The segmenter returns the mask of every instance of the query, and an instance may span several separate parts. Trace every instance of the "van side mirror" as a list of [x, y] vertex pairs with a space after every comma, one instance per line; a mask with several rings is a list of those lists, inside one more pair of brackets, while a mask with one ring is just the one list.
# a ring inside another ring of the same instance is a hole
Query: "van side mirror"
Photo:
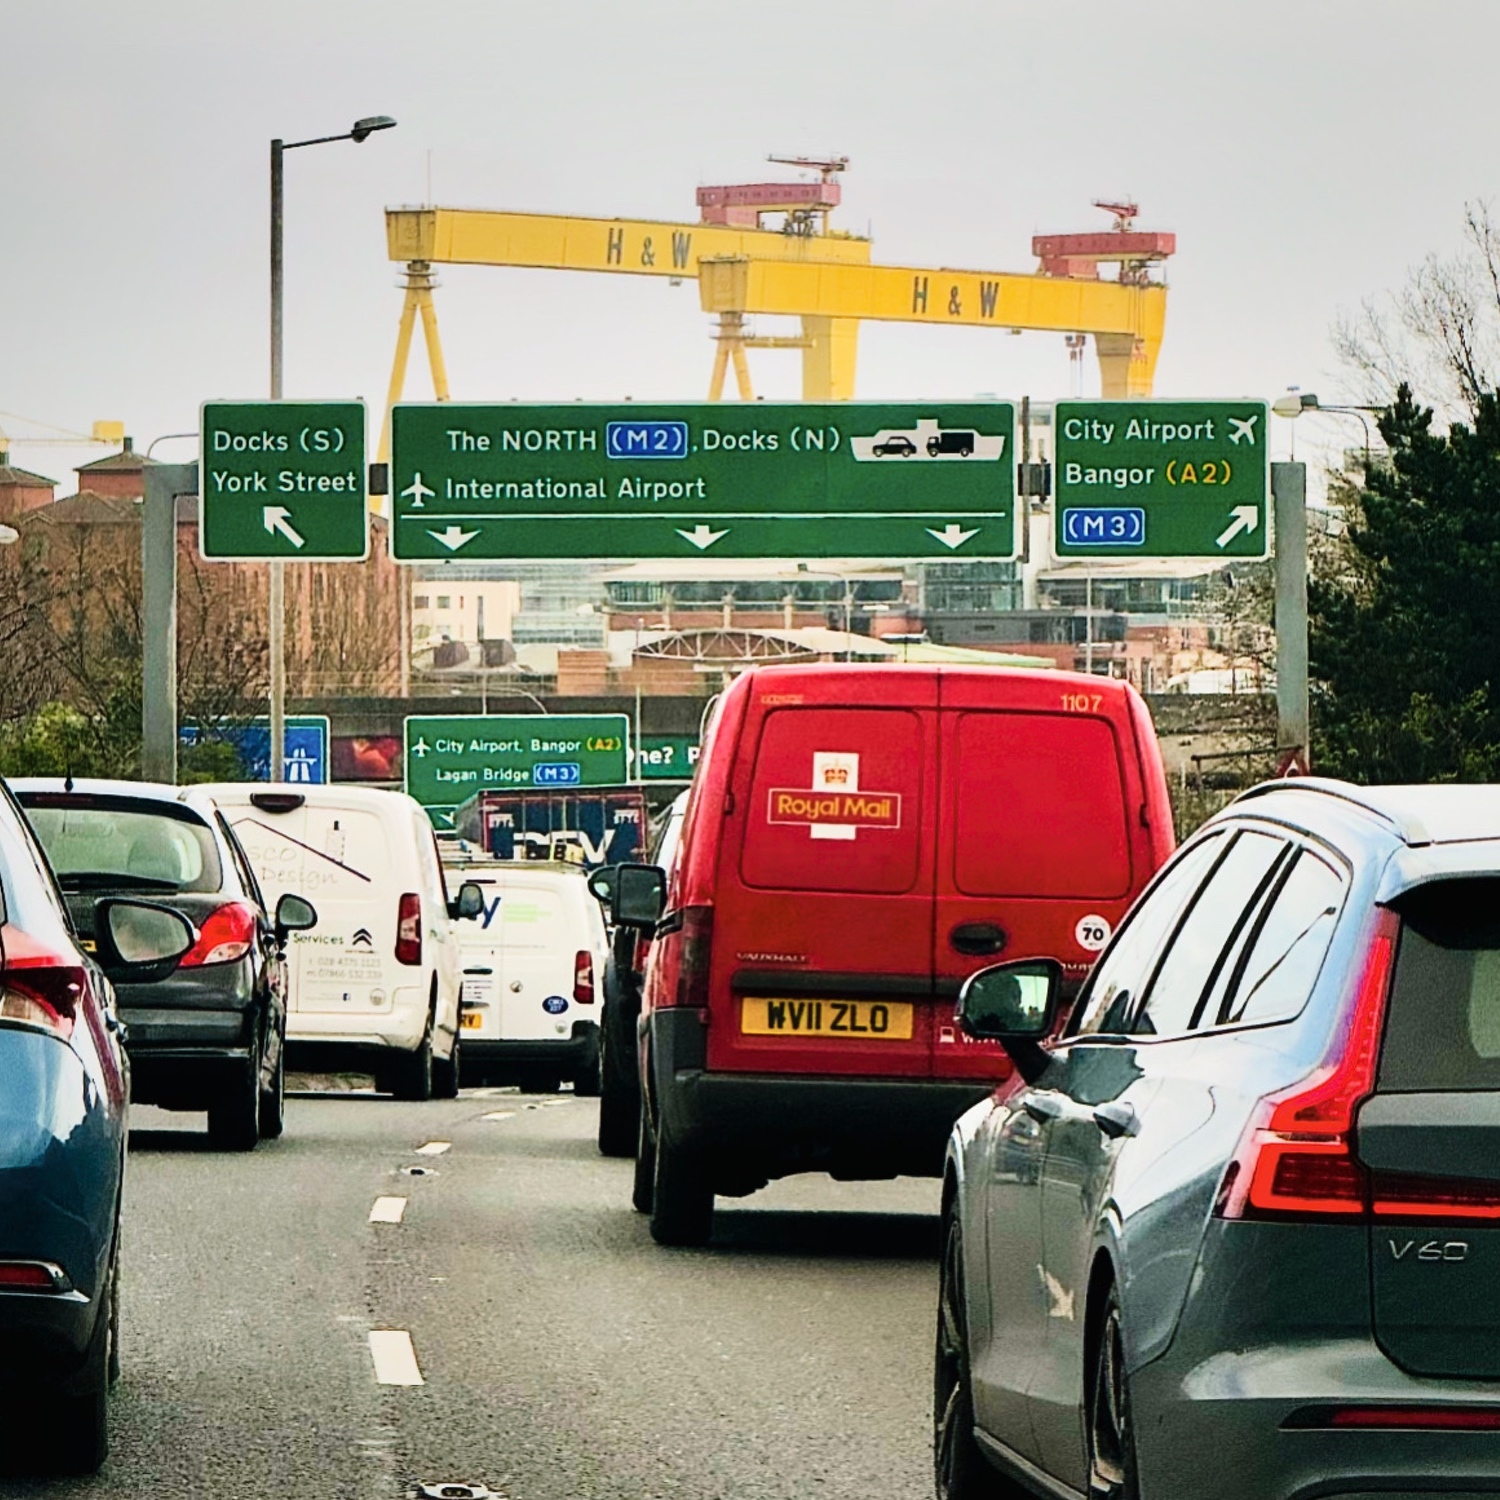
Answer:
[[616, 866], [604, 865], [592, 870], [587, 879], [587, 886], [591, 894], [602, 907], [606, 915], [612, 916], [612, 906], [613, 894], [616, 882]]
[[622, 864], [615, 867], [616, 876], [611, 901], [611, 918], [614, 924], [653, 931], [665, 910], [667, 877], [662, 867], [641, 864]]
[[156, 982], [169, 976], [198, 940], [197, 930], [179, 911], [156, 903], [113, 898], [97, 901], [94, 911], [95, 957], [109, 978], [135, 982]]
[[315, 908], [304, 898], [293, 893], [285, 893], [278, 900], [273, 918], [277, 943], [283, 945], [289, 932], [309, 930], [317, 925], [318, 917]]
[[1024, 960], [985, 968], [968, 977], [960, 990], [957, 1014], [962, 1029], [971, 1037], [1002, 1042], [1037, 1042], [1050, 1034], [1056, 1019], [1063, 976], [1061, 966], [1053, 960]]
[[455, 920], [473, 919], [482, 915], [485, 907], [484, 889], [475, 881], [464, 881], [460, 886], [456, 899], [449, 904], [450, 917]]

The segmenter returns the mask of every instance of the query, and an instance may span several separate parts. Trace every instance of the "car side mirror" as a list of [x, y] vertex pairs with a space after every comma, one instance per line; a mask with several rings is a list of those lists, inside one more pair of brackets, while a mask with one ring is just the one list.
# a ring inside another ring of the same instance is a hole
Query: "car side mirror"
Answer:
[[964, 1031], [973, 1038], [1002, 1041], [1037, 1041], [1049, 1035], [1056, 1019], [1063, 975], [1060, 965], [1051, 960], [1024, 960], [985, 968], [968, 977], [959, 992], [958, 1019]]
[[611, 919], [617, 925], [653, 931], [665, 910], [667, 877], [662, 867], [640, 864], [622, 864], [615, 867], [615, 880], [611, 902]]
[[135, 982], [156, 982], [169, 976], [198, 940], [198, 930], [178, 911], [156, 903], [106, 897], [94, 904], [95, 957], [109, 978]]
[[280, 896], [275, 909], [274, 922], [276, 937], [279, 944], [284, 943], [289, 932], [309, 930], [317, 925], [318, 917], [315, 908], [304, 898], [291, 892]]
[[449, 915], [453, 920], [474, 919], [483, 914], [485, 907], [485, 898], [483, 888], [475, 881], [464, 881], [460, 886], [456, 899], [449, 904]]
[[605, 914], [612, 917], [612, 903], [614, 890], [616, 883], [616, 866], [605, 865], [597, 868], [590, 873], [587, 879], [588, 890], [604, 910]]

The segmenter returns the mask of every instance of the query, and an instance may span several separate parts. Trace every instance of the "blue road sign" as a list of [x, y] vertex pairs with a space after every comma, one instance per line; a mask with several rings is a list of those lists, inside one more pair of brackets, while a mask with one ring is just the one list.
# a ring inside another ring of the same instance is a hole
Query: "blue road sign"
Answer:
[[1146, 510], [1138, 507], [1095, 507], [1077, 508], [1069, 507], [1063, 511], [1063, 539], [1070, 546], [1144, 546], [1146, 538]]
[[688, 423], [676, 420], [609, 421], [606, 425], [606, 453], [610, 459], [682, 459], [688, 454]]
[[535, 786], [576, 786], [581, 784], [581, 763], [539, 763], [534, 766], [533, 775]]
[[[326, 784], [330, 779], [329, 720], [326, 715], [290, 716], [286, 719], [282, 780], [301, 784]], [[222, 728], [214, 735], [236, 749], [247, 780], [269, 781], [270, 738], [269, 725], [265, 720], [258, 720], [248, 725]], [[182, 726], [179, 739], [185, 744], [196, 744], [201, 736], [196, 726]]]

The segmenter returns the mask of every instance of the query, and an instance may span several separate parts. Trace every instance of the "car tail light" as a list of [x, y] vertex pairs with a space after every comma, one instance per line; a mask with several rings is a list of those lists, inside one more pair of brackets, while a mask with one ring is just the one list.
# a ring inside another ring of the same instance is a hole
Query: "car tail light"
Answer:
[[412, 966], [420, 965], [422, 961], [421, 901], [418, 893], [405, 893], [399, 898], [397, 936], [395, 948], [395, 957], [399, 963]]
[[1329, 1406], [1301, 1408], [1283, 1422], [1283, 1428], [1477, 1430], [1500, 1430], [1500, 1407], [1464, 1406], [1365, 1405], [1361, 1406]]
[[578, 950], [575, 959], [575, 973], [573, 995], [575, 1002], [583, 1004], [593, 1004], [595, 999], [594, 971], [592, 954], [587, 950]]
[[78, 1003], [88, 988], [87, 972], [44, 947], [13, 926], [5, 926], [3, 933], [4, 968], [0, 968], [0, 1019], [45, 1029], [65, 1038], [72, 1036]]
[[197, 941], [179, 964], [185, 968], [219, 965], [238, 961], [250, 951], [254, 943], [258, 919], [256, 911], [245, 903], [231, 902], [215, 909], [202, 920]]
[[709, 1001], [709, 982], [712, 952], [713, 911], [710, 906], [683, 908], [679, 940], [680, 947], [676, 991], [671, 1002], [677, 1006], [707, 1008]]
[[1304, 1081], [1263, 1101], [1223, 1179], [1215, 1206], [1216, 1215], [1229, 1219], [1293, 1216], [1363, 1216], [1370, 1202], [1367, 1174], [1353, 1156], [1352, 1131], [1355, 1110], [1373, 1088], [1399, 922], [1394, 912], [1380, 908], [1348, 1021], [1334, 1057]]
[[16, 1260], [18, 1261], [0, 1261], [0, 1291], [8, 1290], [54, 1292], [66, 1292], [71, 1290], [71, 1282], [61, 1267], [49, 1262]]
[[1375, 1172], [1370, 1174], [1372, 1209], [1377, 1216], [1455, 1220], [1500, 1220], [1500, 1188], [1493, 1184], [1404, 1174]]

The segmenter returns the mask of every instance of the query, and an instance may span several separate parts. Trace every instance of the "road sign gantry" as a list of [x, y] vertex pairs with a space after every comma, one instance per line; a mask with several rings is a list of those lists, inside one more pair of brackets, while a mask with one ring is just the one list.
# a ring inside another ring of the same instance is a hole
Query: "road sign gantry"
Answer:
[[1013, 559], [1017, 554], [1013, 405], [1007, 402], [919, 403], [604, 405], [400, 405], [395, 410], [391, 476], [394, 554], [400, 561], [715, 557], [752, 558]]
[[1269, 458], [1266, 403], [1253, 400], [1175, 401], [1067, 401], [1058, 401], [1053, 416], [1054, 486], [1054, 551], [1060, 557], [1262, 559], [1268, 556]]

